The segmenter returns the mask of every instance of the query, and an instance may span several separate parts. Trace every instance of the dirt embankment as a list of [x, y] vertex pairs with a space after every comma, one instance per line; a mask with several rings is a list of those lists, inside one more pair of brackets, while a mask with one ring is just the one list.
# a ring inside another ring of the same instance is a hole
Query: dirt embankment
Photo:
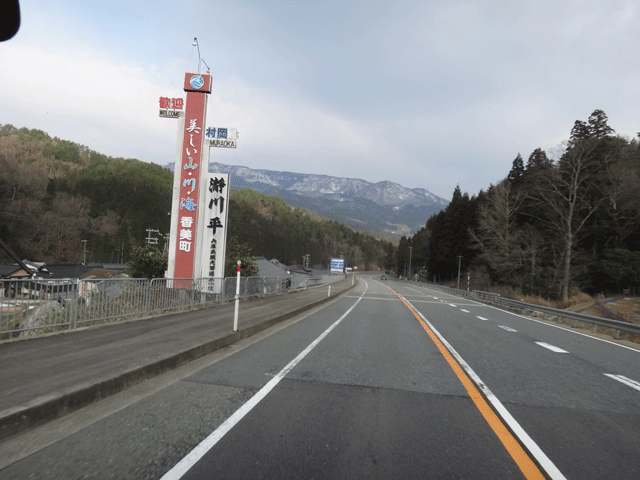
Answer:
[[[630, 298], [626, 297], [610, 303], [606, 303], [605, 307], [620, 318], [619, 319], [631, 322], [636, 324], [640, 324], [640, 298], [634, 297]], [[597, 327], [597, 333], [594, 333], [593, 325], [581, 322], [565, 322], [571, 327], [599, 337], [618, 340], [622, 343], [628, 342], [637, 346], [640, 342], [640, 335], [630, 333], [622, 331], [619, 332], [619, 338], [614, 329], [602, 327]], [[588, 315], [605, 318], [611, 318], [611, 316], [597, 306], [597, 303], [606, 300], [601, 298], [596, 299], [587, 296], [590, 300], [575, 303], [567, 308], [567, 310], [578, 312]]]
[[615, 302], [607, 304], [606, 307], [614, 313], [620, 316], [626, 320], [640, 325], [640, 298], [634, 297], [626, 297]]

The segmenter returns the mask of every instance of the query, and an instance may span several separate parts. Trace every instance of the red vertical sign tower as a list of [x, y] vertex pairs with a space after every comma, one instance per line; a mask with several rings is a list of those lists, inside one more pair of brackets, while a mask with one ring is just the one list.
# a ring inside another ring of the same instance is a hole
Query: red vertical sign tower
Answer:
[[197, 224], [199, 203], [200, 173], [202, 168], [207, 168], [207, 165], [202, 165], [202, 155], [207, 103], [207, 94], [211, 93], [211, 76], [206, 74], [192, 73], [185, 73], [184, 89], [187, 93], [182, 142], [182, 151], [181, 164], [176, 166], [174, 175], [179, 177], [179, 201], [177, 227], [173, 233], [172, 245], [175, 245], [175, 260], [172, 273], [170, 265], [170, 275], [174, 278], [194, 278], [194, 265], [197, 235]]

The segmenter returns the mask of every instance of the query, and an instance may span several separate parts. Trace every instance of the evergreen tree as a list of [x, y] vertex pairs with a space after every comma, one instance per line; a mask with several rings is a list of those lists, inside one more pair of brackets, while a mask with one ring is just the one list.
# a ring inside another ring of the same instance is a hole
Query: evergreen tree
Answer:
[[586, 122], [580, 120], [576, 120], [573, 127], [571, 131], [569, 142], [569, 147], [573, 146], [578, 142], [585, 139], [590, 137], [591, 133], [589, 127]]
[[249, 277], [258, 275], [258, 268], [255, 262], [255, 257], [251, 253], [250, 247], [245, 243], [239, 242], [237, 237], [234, 236], [228, 239], [226, 249], [225, 270], [224, 277], [232, 277], [237, 275], [237, 261], [241, 260], [241, 276]]
[[146, 245], [133, 248], [126, 272], [131, 278], [164, 278], [168, 263], [167, 255], [162, 253], [157, 249], [149, 245]]
[[614, 133], [615, 133], [614, 129], [608, 126], [608, 118], [604, 111], [597, 109], [589, 116], [588, 123], [588, 128], [589, 136], [597, 139], [601, 139]]
[[538, 172], [551, 166], [552, 164], [548, 158], [545, 151], [540, 148], [536, 148], [529, 157], [527, 162], [526, 169], [526, 174], [534, 174]]
[[522, 181], [524, 177], [525, 173], [525, 169], [523, 159], [519, 152], [517, 156], [514, 160], [510, 171], [507, 178], [511, 187], [515, 187], [519, 185]]

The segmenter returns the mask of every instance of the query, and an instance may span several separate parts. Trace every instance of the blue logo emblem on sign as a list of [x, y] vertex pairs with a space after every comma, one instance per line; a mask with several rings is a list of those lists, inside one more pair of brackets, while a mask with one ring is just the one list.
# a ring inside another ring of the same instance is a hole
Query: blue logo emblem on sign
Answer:
[[195, 89], [199, 89], [203, 87], [204, 83], [204, 78], [200, 75], [195, 75], [191, 77], [190, 82], [191, 87]]

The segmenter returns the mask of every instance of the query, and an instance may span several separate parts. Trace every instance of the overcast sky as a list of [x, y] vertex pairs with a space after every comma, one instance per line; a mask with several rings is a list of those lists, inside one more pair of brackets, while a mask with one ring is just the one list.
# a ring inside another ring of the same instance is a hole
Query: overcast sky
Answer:
[[163, 165], [174, 160], [178, 121], [158, 118], [159, 96], [185, 97], [182, 87], [185, 72], [198, 70], [198, 53], [191, 41], [198, 36], [201, 57], [211, 68], [214, 92], [209, 97], [207, 126], [235, 127], [241, 132], [237, 149], [211, 149], [211, 161], [257, 168], [360, 178], [372, 182], [390, 180], [411, 188], [424, 188], [449, 200], [456, 184], [472, 195], [505, 177], [519, 151], [525, 160], [536, 147], [551, 151], [567, 138], [576, 119], [586, 120], [594, 109], [603, 109], [617, 133], [631, 139], [640, 129], [640, 63], [637, 56], [640, 43], [640, 3], [636, 1], [374, 1], [218, 1], [132, 0], [121, 1], [21, 0], [22, 26], [15, 38], [0, 44], [0, 123], [43, 130], [53, 136], [79, 143], [110, 156], [130, 157]]

